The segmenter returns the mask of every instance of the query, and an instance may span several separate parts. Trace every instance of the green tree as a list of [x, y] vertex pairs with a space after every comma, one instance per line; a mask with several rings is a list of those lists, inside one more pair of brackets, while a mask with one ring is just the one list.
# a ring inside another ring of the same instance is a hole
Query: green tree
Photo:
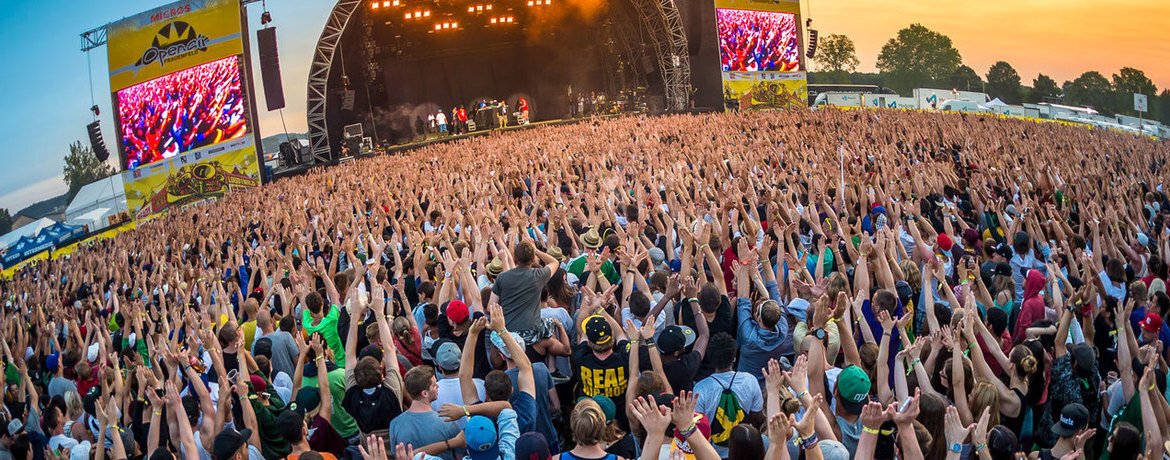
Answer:
[[931, 30], [920, 24], [915, 23], [899, 31], [896, 37], [889, 40], [882, 48], [877, 61], [877, 67], [886, 77], [887, 86], [903, 94], [907, 93], [914, 88], [928, 86], [934, 84], [945, 84], [961, 62], [961, 56], [949, 37]]
[[6, 234], [12, 230], [13, 220], [7, 208], [0, 208], [0, 234]]
[[[1137, 112], [1133, 110], [1133, 94], [1143, 94], [1152, 100], [1157, 93], [1156, 85], [1140, 70], [1129, 67], [1123, 67], [1119, 72], [1112, 75], [1112, 88], [1115, 93], [1116, 104], [1114, 108], [1116, 112], [1137, 116]], [[1151, 102], [1150, 111], [1156, 110]]]
[[[1164, 89], [1158, 97], [1157, 101], [1159, 109], [1156, 115], [1161, 121], [1164, 124], [1170, 125], [1170, 89]], [[1153, 100], [1150, 104], [1154, 104]]]
[[1043, 74], [1039, 74], [1033, 81], [1032, 89], [1029, 93], [1027, 100], [1034, 103], [1046, 102], [1060, 97], [1061, 91], [1056, 82], [1049, 76]]
[[848, 73], [855, 71], [860, 62], [856, 55], [854, 42], [845, 35], [837, 34], [830, 34], [821, 40], [818, 49], [818, 54], [815, 59], [818, 64], [819, 70], [832, 73], [836, 83], [849, 83]]
[[1021, 80], [1019, 75], [1015, 69], [1008, 63], [1004, 61], [997, 61], [989, 70], [987, 74], [987, 91], [991, 96], [1000, 98], [1004, 102], [1010, 104], [1015, 104], [1021, 102]]
[[981, 78], [974, 69], [966, 65], [961, 65], [949, 76], [949, 83], [951, 88], [966, 91], [983, 91], [983, 82]]
[[1088, 106], [1107, 114], [1111, 113], [1110, 109], [1113, 97], [1110, 82], [1100, 73], [1096, 71], [1090, 71], [1084, 73], [1073, 81], [1065, 82], [1063, 88], [1066, 102], [1070, 104]]
[[84, 146], [78, 141], [69, 145], [69, 153], [64, 157], [65, 165], [63, 169], [64, 179], [69, 187], [68, 196], [70, 201], [82, 187], [96, 181], [110, 176], [115, 173], [114, 169], [104, 162], [99, 161], [89, 147]]

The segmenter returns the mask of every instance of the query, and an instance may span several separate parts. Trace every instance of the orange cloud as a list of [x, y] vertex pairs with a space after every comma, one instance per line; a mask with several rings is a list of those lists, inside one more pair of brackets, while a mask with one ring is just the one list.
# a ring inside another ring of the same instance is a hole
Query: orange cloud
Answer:
[[822, 35], [836, 32], [854, 39], [862, 71], [875, 71], [876, 58], [882, 46], [902, 28], [916, 22], [951, 37], [964, 62], [983, 76], [995, 61], [1006, 60], [1019, 72], [1023, 84], [1029, 86], [1039, 72], [1053, 77], [1059, 84], [1075, 78], [1085, 71], [1096, 70], [1109, 77], [1123, 66], [1141, 69], [1162, 90], [1170, 85], [1170, 2], [1151, 0], [1115, 0], [1108, 2], [1084, 0], [1048, 0], [963, 2], [948, 0], [810, 0], [807, 12]]

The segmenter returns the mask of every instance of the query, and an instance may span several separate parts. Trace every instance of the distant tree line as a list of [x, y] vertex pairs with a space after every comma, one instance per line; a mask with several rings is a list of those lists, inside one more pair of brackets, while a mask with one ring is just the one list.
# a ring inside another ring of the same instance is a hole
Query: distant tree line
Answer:
[[1026, 86], [1017, 71], [1006, 61], [995, 62], [982, 77], [974, 68], [962, 63], [961, 55], [949, 37], [918, 24], [912, 24], [900, 31], [882, 47], [876, 62], [878, 73], [855, 72], [860, 63], [852, 40], [843, 34], [829, 34], [822, 39], [815, 59], [816, 71], [809, 73], [809, 82], [815, 84], [847, 83], [879, 85], [907, 96], [916, 87], [952, 88], [967, 91], [984, 92], [1009, 104], [1048, 102], [1091, 107], [1107, 115], [1121, 114], [1135, 116], [1139, 115], [1133, 110], [1133, 93], [1148, 95], [1149, 111], [1144, 116], [1170, 125], [1170, 89], [1160, 90], [1140, 69], [1125, 67], [1108, 77], [1097, 71], [1086, 71], [1075, 79], [1058, 84], [1052, 77], [1041, 73], [1031, 80], [1031, 86]]

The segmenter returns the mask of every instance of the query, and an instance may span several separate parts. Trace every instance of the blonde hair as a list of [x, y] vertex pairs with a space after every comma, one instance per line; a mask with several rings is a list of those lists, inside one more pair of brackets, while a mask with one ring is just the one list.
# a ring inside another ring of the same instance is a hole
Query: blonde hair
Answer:
[[82, 399], [79, 394], [75, 391], [70, 390], [65, 393], [64, 397], [67, 409], [66, 414], [69, 420], [78, 420], [84, 412], [84, 408]]
[[597, 445], [606, 440], [608, 428], [604, 413], [598, 404], [593, 399], [584, 399], [576, 404], [570, 417], [570, 427], [574, 441], [579, 445], [587, 446], [592, 445]]
[[980, 379], [973, 386], [969, 400], [969, 404], [971, 412], [974, 417], [980, 417], [984, 408], [989, 408], [990, 419], [989, 420], [989, 426], [999, 425], [1000, 417], [1000, 413], [999, 409], [1000, 405], [999, 393], [995, 386], [989, 381]]

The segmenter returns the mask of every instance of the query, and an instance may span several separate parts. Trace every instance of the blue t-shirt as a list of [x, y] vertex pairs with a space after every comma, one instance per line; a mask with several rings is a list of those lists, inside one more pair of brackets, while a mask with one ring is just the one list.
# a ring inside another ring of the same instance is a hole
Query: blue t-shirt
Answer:
[[[557, 431], [551, 420], [550, 410], [551, 404], [548, 394], [549, 390], [554, 385], [547, 366], [541, 362], [532, 363], [535, 386], [535, 403], [536, 409], [532, 425], [524, 424], [525, 417], [517, 407], [517, 414], [521, 432], [535, 431], [544, 435], [550, 446], [550, 452], [558, 452], [560, 449], [553, 450], [557, 445]], [[507, 369], [506, 374], [511, 378], [513, 385], [513, 398], [520, 394], [518, 380], [519, 368]]]

